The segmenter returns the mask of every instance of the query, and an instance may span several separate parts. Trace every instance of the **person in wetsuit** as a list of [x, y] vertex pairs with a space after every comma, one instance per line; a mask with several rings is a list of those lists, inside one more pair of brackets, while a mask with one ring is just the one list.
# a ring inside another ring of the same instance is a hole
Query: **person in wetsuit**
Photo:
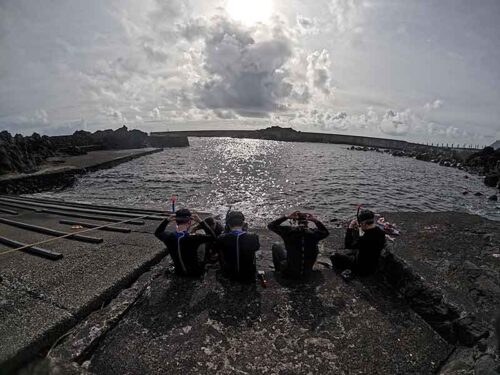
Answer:
[[[176, 274], [184, 276], [195, 277], [201, 276], [204, 272], [204, 254], [200, 255], [199, 252], [200, 245], [213, 242], [217, 238], [206, 222], [201, 220], [197, 214], [192, 215], [188, 209], [181, 209], [176, 211], [175, 215], [171, 215], [160, 224], [155, 232], [155, 236], [165, 244], [174, 263]], [[189, 231], [193, 221], [199, 223], [202, 228], [206, 229], [208, 234], [190, 234]], [[177, 225], [175, 231], [171, 231], [165, 230], [167, 226], [174, 219]]]
[[[381, 253], [386, 244], [385, 232], [376, 225], [374, 212], [367, 210], [362, 210], [356, 219], [351, 221], [347, 230], [345, 238], [345, 245], [346, 251], [338, 251], [331, 256], [333, 266], [341, 270], [351, 269], [354, 272], [360, 275], [367, 275], [376, 271]], [[359, 234], [359, 226], [364, 233], [361, 237]]]
[[[211, 235], [210, 230], [214, 233], [217, 238], [224, 232], [224, 226], [220, 222], [211, 217], [207, 217], [205, 220], [205, 224], [207, 224], [209, 228], [202, 224], [197, 225], [194, 229], [194, 233], [195, 232], [201, 231], [208, 235]], [[205, 243], [205, 263], [216, 263], [218, 259], [218, 255], [215, 246], [215, 242], [210, 243]]]
[[217, 240], [215, 246], [218, 251], [220, 264], [223, 275], [233, 280], [246, 283], [255, 282], [256, 276], [256, 258], [255, 254], [260, 248], [260, 244], [258, 235], [244, 230], [245, 224], [245, 217], [240, 211], [231, 211], [226, 218], [226, 224], [228, 231], [220, 236]]
[[[297, 211], [288, 216], [283, 216], [275, 220], [268, 224], [268, 229], [280, 235], [284, 242], [284, 248], [281, 244], [275, 243], [272, 247], [273, 262], [276, 271], [280, 272], [285, 276], [292, 278], [306, 278], [311, 274], [313, 266], [316, 261], [318, 254], [318, 243], [329, 235], [329, 232], [323, 223], [309, 214], [303, 213]], [[281, 224], [290, 219], [296, 221], [298, 225], [294, 226]], [[308, 228], [308, 222], [314, 223], [317, 228]]]

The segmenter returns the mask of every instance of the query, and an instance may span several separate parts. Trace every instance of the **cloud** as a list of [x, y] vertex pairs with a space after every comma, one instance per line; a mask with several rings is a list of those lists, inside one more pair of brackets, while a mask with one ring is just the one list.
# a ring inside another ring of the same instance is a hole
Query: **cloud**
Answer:
[[330, 0], [328, 6], [331, 15], [330, 24], [334, 29], [337, 34], [346, 34], [353, 31], [361, 32], [360, 21], [363, 2], [360, 0]]
[[327, 50], [323, 49], [323, 50], [314, 52], [307, 57], [307, 75], [309, 83], [309, 87], [314, 90], [315, 88], [323, 93], [323, 94], [328, 95], [331, 93], [330, 80], [330, 59], [329, 54]]
[[381, 132], [388, 135], [399, 136], [408, 134], [410, 128], [411, 122], [411, 110], [406, 110], [402, 112], [396, 112], [392, 110], [388, 110], [384, 115], [380, 123], [379, 128]]
[[256, 112], [269, 112], [279, 110], [281, 105], [281, 101], [290, 95], [293, 85], [287, 81], [288, 74], [283, 65], [292, 57], [292, 48], [291, 41], [286, 38], [271, 38], [267, 40], [256, 41], [251, 31], [222, 17], [215, 17], [204, 40], [204, 69], [208, 76], [196, 83], [195, 94], [198, 99], [197, 106], [215, 109], [229, 109], [242, 113], [247, 111]]
[[315, 35], [319, 34], [320, 30], [318, 26], [318, 21], [314, 18], [308, 18], [304, 16], [298, 14], [296, 17], [296, 20], [299, 32], [303, 35]]
[[426, 111], [430, 111], [439, 109], [443, 107], [444, 103], [444, 101], [440, 99], [437, 99], [432, 102], [427, 103], [423, 106]]

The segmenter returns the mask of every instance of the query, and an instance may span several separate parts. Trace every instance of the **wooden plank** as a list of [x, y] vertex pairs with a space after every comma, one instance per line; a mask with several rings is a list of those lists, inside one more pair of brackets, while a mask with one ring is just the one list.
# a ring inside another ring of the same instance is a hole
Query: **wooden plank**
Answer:
[[[40, 256], [52, 260], [57, 260], [63, 258], [63, 254], [33, 246], [19, 250], [27, 253]], [[27, 244], [10, 239], [0, 236], [0, 243], [1, 243], [12, 248], [16, 248], [28, 245]]]
[[[132, 218], [139, 216], [134, 213], [121, 212], [113, 211], [105, 211], [98, 209], [94, 209], [73, 207], [58, 205], [43, 203], [32, 202], [28, 205], [42, 208], [55, 209], [67, 211], [71, 211], [78, 212], [94, 214], [105, 214], [119, 217]], [[19, 200], [14, 199], [10, 198], [0, 197], [0, 202], [15, 203], [19, 203]], [[146, 219], [155, 220], [160, 221], [165, 219], [165, 217], [151, 215], [146, 217]], [[23, 202], [21, 202], [27, 204], [29, 203]]]
[[[46, 209], [41, 209], [40, 212], [52, 214], [62, 216], [80, 218], [93, 220], [113, 222], [118, 223], [124, 221], [121, 219], [119, 219], [101, 216], [87, 215], [78, 213], [68, 212]], [[127, 224], [138, 225], [143, 225], [146, 223], [141, 220], [131, 220], [126, 222]]]
[[[67, 225], [79, 225], [86, 228], [94, 228], [99, 227], [102, 225], [100, 224], [90, 223], [78, 221], [68, 220], [60, 220], [59, 223]], [[131, 229], [127, 228], [110, 226], [111, 227], [104, 227], [98, 229], [100, 230], [116, 232], [125, 233], [130, 233]]]
[[4, 208], [0, 207], [0, 213], [4, 213], [13, 215], [17, 215], [18, 213], [17, 211], [11, 210]]
[[[0, 223], [20, 228], [31, 231], [49, 235], [56, 236], [65, 236], [71, 233], [56, 230], [31, 224], [15, 221], [4, 218], [0, 218]], [[102, 243], [104, 239], [93, 237], [85, 236], [77, 234], [73, 234], [70, 236], [64, 238], [67, 238], [73, 240], [90, 243]]]

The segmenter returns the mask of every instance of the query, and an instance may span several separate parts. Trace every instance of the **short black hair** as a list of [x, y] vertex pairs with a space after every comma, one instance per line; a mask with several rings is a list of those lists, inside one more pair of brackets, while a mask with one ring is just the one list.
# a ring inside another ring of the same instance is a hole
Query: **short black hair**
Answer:
[[175, 212], [175, 220], [177, 224], [184, 224], [190, 221], [191, 219], [191, 214], [190, 210], [183, 208], [184, 209], [180, 209]]
[[360, 212], [358, 216], [358, 222], [360, 223], [364, 223], [368, 225], [370, 225], [374, 223], [375, 215], [372, 211], [368, 210], [365, 209]]
[[226, 224], [230, 227], [239, 227], [243, 226], [245, 219], [245, 218], [242, 212], [238, 211], [232, 211], [227, 215], [226, 220]]

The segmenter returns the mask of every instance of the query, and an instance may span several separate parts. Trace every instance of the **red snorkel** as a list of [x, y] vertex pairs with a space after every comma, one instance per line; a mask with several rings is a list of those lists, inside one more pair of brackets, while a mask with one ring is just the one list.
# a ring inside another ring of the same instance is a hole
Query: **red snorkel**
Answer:
[[176, 195], [172, 195], [170, 200], [171, 200], [172, 213], [175, 213], [175, 207], [176, 199]]

